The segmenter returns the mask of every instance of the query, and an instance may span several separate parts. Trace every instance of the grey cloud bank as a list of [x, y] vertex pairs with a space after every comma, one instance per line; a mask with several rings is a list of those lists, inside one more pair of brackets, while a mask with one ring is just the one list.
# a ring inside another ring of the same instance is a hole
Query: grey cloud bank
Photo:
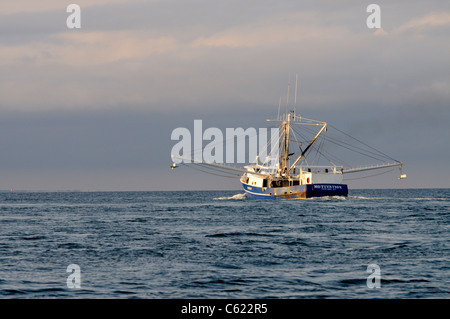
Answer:
[[388, 183], [377, 178], [365, 182], [355, 181], [355, 187], [449, 187], [450, 170], [446, 167], [449, 157], [450, 83], [450, 4], [444, 1], [377, 1], [382, 10], [382, 31], [376, 33], [365, 25], [367, 4], [356, 1], [335, 2], [331, 1], [226, 1], [99, 1], [78, 1], [82, 9], [82, 29], [69, 31], [66, 26], [66, 4], [44, 0], [41, 7], [33, 1], [22, 1], [24, 5], [2, 4], [0, 12], [0, 97], [1, 126], [0, 189], [20, 188], [25, 189], [139, 190], [233, 188], [233, 181], [222, 181], [217, 177], [205, 176], [195, 185], [180, 185], [191, 173], [183, 172], [173, 177], [169, 171], [171, 145], [170, 132], [177, 127], [191, 127], [194, 119], [202, 119], [212, 127], [261, 127], [265, 119], [275, 114], [280, 96], [285, 97], [288, 79], [299, 73], [299, 108], [305, 116], [329, 122], [353, 134], [360, 134], [364, 141], [405, 162], [408, 181]]

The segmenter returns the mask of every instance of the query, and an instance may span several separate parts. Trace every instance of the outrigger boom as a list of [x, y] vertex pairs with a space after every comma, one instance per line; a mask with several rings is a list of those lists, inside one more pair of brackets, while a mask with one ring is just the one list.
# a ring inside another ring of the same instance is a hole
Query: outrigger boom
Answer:
[[[390, 163], [377, 165], [361, 167], [359, 168], [351, 168], [343, 169], [343, 174], [346, 174], [359, 172], [372, 170], [399, 166], [400, 170], [401, 169], [403, 164], [402, 162], [399, 162], [395, 163]], [[405, 175], [403, 178], [406, 178], [406, 176], [407, 175], [403, 174], [401, 175]]]

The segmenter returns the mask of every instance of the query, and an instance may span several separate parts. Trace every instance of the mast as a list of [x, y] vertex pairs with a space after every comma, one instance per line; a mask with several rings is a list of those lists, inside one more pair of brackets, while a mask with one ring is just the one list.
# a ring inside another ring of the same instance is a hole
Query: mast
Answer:
[[287, 93], [287, 97], [286, 110], [286, 117], [288, 113], [289, 98], [290, 82], [290, 78], [289, 80]]
[[286, 113], [287, 121], [285, 124], [285, 141], [284, 158], [284, 162], [283, 173], [286, 173], [287, 169], [289, 166], [289, 157], [290, 139], [290, 114]]
[[280, 166], [279, 175], [284, 177], [287, 171], [288, 173], [289, 163], [290, 129], [290, 113], [288, 109], [289, 105], [289, 97], [290, 83], [290, 79], [289, 81], [287, 93], [287, 99], [286, 108], [285, 121], [282, 123], [283, 127], [284, 140], [283, 145], [282, 154], [280, 154], [280, 158], [279, 160]]
[[279, 154], [279, 175], [282, 176], [282, 175], [286, 169], [286, 146], [287, 142], [286, 131], [286, 123], [284, 120], [282, 124], [283, 129], [282, 133], [283, 135], [283, 140], [281, 144], [281, 151]]
[[284, 176], [288, 170], [289, 166], [289, 150], [290, 140], [289, 136], [290, 126], [290, 116], [286, 113], [287, 119], [287, 120], [282, 123], [284, 136], [282, 146], [282, 150], [280, 153], [279, 164], [280, 162], [279, 168], [280, 166], [279, 174], [280, 176]]

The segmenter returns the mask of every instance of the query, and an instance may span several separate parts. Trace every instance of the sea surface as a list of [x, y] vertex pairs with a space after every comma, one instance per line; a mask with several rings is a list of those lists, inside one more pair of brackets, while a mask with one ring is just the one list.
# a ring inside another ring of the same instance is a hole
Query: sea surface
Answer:
[[351, 190], [348, 197], [334, 197], [287, 201], [268, 201], [247, 199], [242, 191], [137, 192], [0, 192], [0, 298], [222, 298], [450, 298], [450, 189], [396, 189], [392, 190]]

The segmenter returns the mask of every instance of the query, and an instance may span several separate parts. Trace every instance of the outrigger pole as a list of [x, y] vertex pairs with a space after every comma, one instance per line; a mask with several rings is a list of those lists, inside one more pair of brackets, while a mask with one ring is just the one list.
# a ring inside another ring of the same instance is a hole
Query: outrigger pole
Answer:
[[306, 153], [315, 141], [322, 133], [322, 132], [326, 131], [327, 127], [327, 126], [326, 122], [321, 129], [316, 135], [297, 159], [291, 166], [288, 170], [287, 173], [289, 173], [295, 166], [299, 161]]
[[[371, 170], [384, 168], [391, 167], [399, 166], [400, 170], [401, 169], [403, 164], [402, 162], [397, 162], [399, 163], [390, 163], [378, 165], [362, 167], [358, 168], [353, 168], [343, 169], [342, 172], [343, 174], [347, 173], [353, 173]], [[402, 175], [403, 177], [401, 178], [406, 178], [406, 174]]]
[[[224, 170], [228, 170], [243, 173], [248, 173], [248, 170], [244, 169], [217, 164], [204, 162], [198, 163], [196, 163], [193, 159], [189, 158], [184, 158], [180, 156], [172, 155], [173, 165], [177, 166], [176, 165], [174, 161], [175, 158], [182, 160], [186, 162], [189, 162], [193, 164], [196, 164], [208, 166]], [[264, 174], [257, 172], [252, 172], [250, 173], [255, 175], [262, 176], [268, 176], [268, 174]]]

